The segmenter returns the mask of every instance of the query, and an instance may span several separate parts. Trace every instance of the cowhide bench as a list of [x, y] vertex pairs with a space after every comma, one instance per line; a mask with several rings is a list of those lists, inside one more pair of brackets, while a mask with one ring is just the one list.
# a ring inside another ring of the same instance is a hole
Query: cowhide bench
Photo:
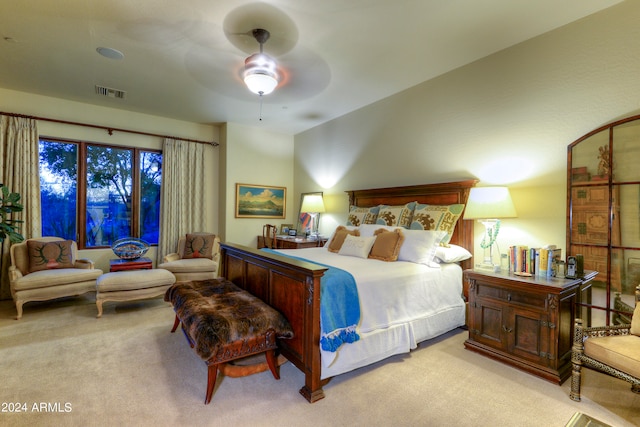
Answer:
[[[279, 379], [278, 366], [275, 354], [277, 347], [276, 338], [293, 338], [293, 332], [289, 323], [283, 315], [256, 297], [238, 287], [227, 279], [220, 278], [207, 280], [176, 283], [165, 292], [165, 300], [172, 303], [176, 315], [171, 333], [175, 331], [180, 324], [189, 344], [208, 366], [208, 377], [205, 404], [210, 403], [218, 371], [226, 373], [224, 369], [229, 362], [256, 354], [265, 353], [267, 364], [275, 379]], [[244, 374], [259, 372], [265, 369], [248, 372]]]
[[97, 317], [100, 318], [103, 312], [103, 303], [107, 301], [129, 301], [150, 298], [163, 295], [166, 291], [176, 280], [174, 275], [169, 271], [162, 269], [147, 269], [143, 270], [132, 270], [106, 273], [98, 277], [96, 281], [96, 304], [98, 312]]

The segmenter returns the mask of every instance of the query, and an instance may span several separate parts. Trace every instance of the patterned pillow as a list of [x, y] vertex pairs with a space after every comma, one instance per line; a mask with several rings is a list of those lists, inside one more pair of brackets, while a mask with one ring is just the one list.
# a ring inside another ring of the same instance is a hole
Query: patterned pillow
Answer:
[[441, 244], [447, 245], [450, 241], [456, 224], [462, 213], [464, 208], [464, 204], [440, 205], [417, 204], [414, 211], [410, 228], [420, 230], [441, 230], [446, 232], [447, 234], [442, 241]]
[[376, 224], [390, 226], [397, 226], [405, 228], [409, 228], [411, 224], [413, 212], [416, 204], [416, 202], [411, 202], [404, 205], [393, 206], [385, 205], [381, 205], [376, 222]]
[[398, 255], [405, 238], [402, 229], [398, 228], [392, 231], [387, 230], [382, 227], [374, 232], [374, 236], [376, 236], [374, 244], [368, 257], [374, 259], [390, 262], [398, 260]]
[[29, 272], [33, 272], [51, 269], [74, 268], [74, 263], [72, 249], [72, 241], [69, 240], [48, 242], [29, 240], [27, 244], [29, 259]]
[[348, 235], [357, 236], [361, 235], [357, 229], [350, 230], [343, 226], [338, 226], [335, 231], [328, 245], [328, 251], [332, 252], [337, 253], [339, 252], [345, 240]]
[[355, 226], [357, 227], [363, 224], [375, 224], [377, 216], [378, 216], [379, 206], [371, 207], [364, 207], [350, 206], [350, 208], [347, 220], [346, 225], [351, 226]]
[[184, 253], [182, 259], [205, 258], [213, 259], [213, 249], [215, 237], [215, 234], [201, 233], [195, 234], [187, 234], [186, 237]]

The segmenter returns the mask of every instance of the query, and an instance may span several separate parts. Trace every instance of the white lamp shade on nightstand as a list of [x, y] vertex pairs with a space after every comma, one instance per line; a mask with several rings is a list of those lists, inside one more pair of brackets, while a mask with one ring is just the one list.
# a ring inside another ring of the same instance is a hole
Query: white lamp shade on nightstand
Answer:
[[474, 219], [486, 219], [515, 218], [517, 214], [509, 191], [507, 187], [476, 187], [471, 189], [465, 210], [464, 217], [465, 220]]
[[321, 213], [325, 212], [325, 209], [322, 195], [316, 194], [308, 194], [304, 196], [303, 201], [301, 207], [301, 213]]

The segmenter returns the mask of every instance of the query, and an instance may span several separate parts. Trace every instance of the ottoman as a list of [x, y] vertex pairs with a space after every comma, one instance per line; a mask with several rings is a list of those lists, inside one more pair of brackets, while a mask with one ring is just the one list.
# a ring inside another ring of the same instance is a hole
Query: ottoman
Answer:
[[169, 271], [162, 269], [135, 270], [105, 273], [97, 278], [96, 285], [96, 304], [98, 312], [97, 317], [101, 317], [103, 312], [102, 305], [105, 301], [127, 301], [150, 298], [163, 295], [170, 286], [175, 283], [175, 276]]

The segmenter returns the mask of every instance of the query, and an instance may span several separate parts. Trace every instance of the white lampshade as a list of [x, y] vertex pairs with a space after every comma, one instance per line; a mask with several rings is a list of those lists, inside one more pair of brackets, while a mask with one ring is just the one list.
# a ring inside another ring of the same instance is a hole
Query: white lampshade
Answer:
[[511, 218], [517, 216], [515, 208], [511, 198], [510, 193], [507, 187], [475, 187], [471, 189], [465, 209], [464, 220], [473, 219], [488, 219]]
[[321, 213], [325, 212], [325, 209], [322, 195], [316, 194], [308, 194], [304, 196], [303, 201], [301, 207], [301, 213]]
[[266, 95], [271, 93], [278, 86], [278, 78], [275, 61], [270, 57], [263, 53], [257, 53], [248, 57], [245, 61], [244, 81], [251, 92], [261, 95]]

